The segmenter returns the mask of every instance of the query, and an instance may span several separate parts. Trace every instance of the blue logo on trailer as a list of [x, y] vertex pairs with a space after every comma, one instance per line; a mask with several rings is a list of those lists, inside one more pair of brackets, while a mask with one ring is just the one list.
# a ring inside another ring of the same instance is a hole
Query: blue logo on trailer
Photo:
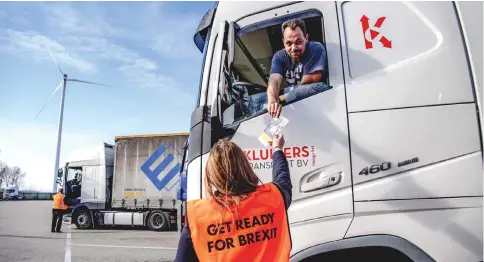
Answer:
[[170, 170], [168, 172], [161, 180], [157, 178], [167, 167], [174, 159], [173, 154], [168, 154], [154, 170], [150, 168], [162, 155], [166, 150], [173, 146], [171, 145], [167, 147], [161, 145], [146, 161], [146, 162], [142, 164], [141, 169], [155, 186], [160, 192], [164, 188], [169, 192], [178, 182], [178, 181], [168, 188], [166, 187], [171, 180], [179, 173], [181, 169], [181, 165], [178, 163]]

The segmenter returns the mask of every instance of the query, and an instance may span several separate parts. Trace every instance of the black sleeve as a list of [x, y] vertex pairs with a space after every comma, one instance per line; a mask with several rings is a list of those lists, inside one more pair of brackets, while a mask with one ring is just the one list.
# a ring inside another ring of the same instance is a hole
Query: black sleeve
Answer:
[[188, 226], [188, 222], [184, 227], [180, 236], [177, 251], [176, 257], [174, 261], [177, 262], [187, 262], [198, 261], [198, 259], [196, 255]]
[[292, 201], [292, 186], [289, 169], [288, 162], [282, 150], [274, 152], [273, 157], [273, 182], [279, 189], [283, 197], [285, 204], [286, 209], [288, 209]]

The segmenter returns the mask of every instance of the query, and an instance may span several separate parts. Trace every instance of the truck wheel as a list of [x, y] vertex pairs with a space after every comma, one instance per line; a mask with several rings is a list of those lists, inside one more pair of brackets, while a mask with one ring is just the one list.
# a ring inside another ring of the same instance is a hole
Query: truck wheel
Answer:
[[167, 216], [164, 212], [156, 210], [158, 211], [152, 211], [148, 218], [148, 227], [152, 230], [157, 231], [161, 231], [165, 229], [168, 225], [169, 224], [169, 220]]
[[74, 217], [74, 222], [77, 228], [80, 229], [87, 229], [91, 227], [91, 216], [89, 210], [82, 209], [84, 210], [80, 210], [76, 211], [76, 215]]

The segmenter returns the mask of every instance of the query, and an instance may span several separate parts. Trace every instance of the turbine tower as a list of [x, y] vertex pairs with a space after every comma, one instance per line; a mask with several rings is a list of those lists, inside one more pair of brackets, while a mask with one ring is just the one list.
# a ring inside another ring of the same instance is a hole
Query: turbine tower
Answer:
[[36, 117], [37, 118], [43, 110], [53, 96], [58, 92], [61, 87], [62, 89], [59, 118], [58, 122], [57, 145], [54, 171], [53, 178], [53, 185], [52, 192], [55, 193], [57, 192], [57, 172], [59, 167], [59, 163], [61, 143], [62, 132], [64, 104], [66, 88], [67, 81], [72, 82], [76, 82], [90, 84], [94, 85], [109, 86], [104, 84], [97, 83], [81, 80], [68, 78], [68, 75], [64, 73], [61, 69], [47, 43], [46, 46], [53, 60], [62, 76], [62, 80], [61, 82], [54, 91], [51, 96], [44, 105], [38, 113]]

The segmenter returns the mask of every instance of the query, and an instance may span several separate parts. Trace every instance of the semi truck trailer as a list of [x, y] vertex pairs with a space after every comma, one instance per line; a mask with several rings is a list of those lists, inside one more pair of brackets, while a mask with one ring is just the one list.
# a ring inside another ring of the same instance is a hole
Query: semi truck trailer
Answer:
[[71, 154], [71, 159], [63, 167], [58, 170], [58, 182], [64, 189], [66, 204], [70, 206], [68, 217], [71, 217], [70, 221], [80, 229], [85, 229], [102, 226], [139, 226], [158, 231], [177, 229], [181, 212], [180, 208], [181, 204], [180, 193], [182, 162], [184, 147], [188, 136], [187, 132], [171, 134], [128, 136], [115, 137], [115, 146], [105, 143], [97, 147], [86, 149], [80, 149]]

